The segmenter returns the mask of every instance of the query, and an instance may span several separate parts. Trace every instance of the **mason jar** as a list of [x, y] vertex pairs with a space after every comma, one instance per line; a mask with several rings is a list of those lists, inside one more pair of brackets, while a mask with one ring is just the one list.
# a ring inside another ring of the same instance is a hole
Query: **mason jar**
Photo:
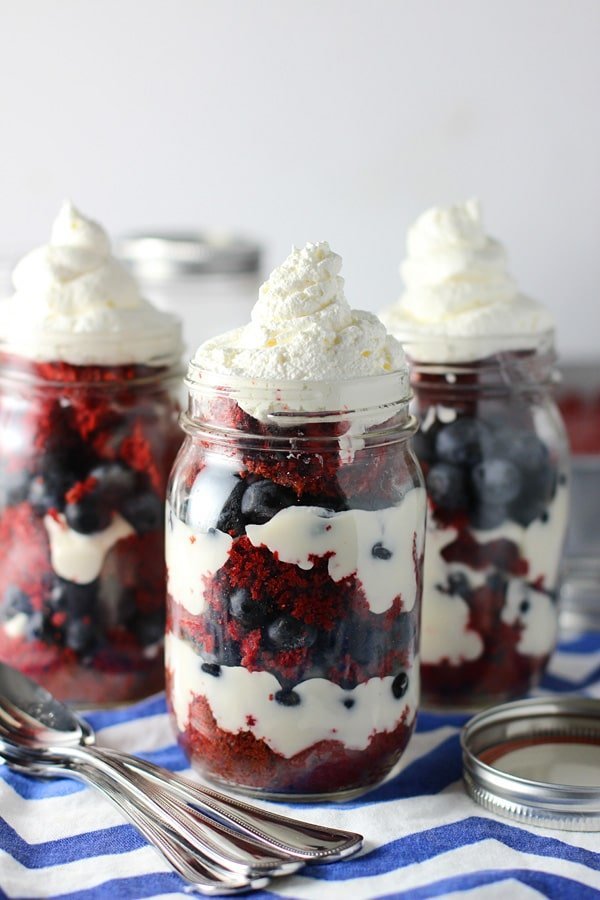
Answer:
[[523, 696], [539, 682], [555, 645], [557, 633], [557, 583], [568, 516], [569, 476], [567, 438], [552, 392], [555, 360], [551, 333], [536, 337], [502, 338], [506, 350], [481, 355], [482, 337], [435, 340], [406, 341], [405, 347], [411, 366], [415, 413], [421, 426], [414, 446], [425, 474], [428, 497], [428, 513], [424, 573], [421, 676], [424, 706], [435, 707], [476, 708]]
[[188, 371], [189, 405], [180, 420], [186, 436], [171, 475], [167, 504], [168, 611], [166, 644], [167, 698], [178, 740], [197, 769], [208, 778], [247, 793], [274, 798], [337, 798], [359, 794], [382, 779], [399, 759], [413, 730], [419, 694], [418, 645], [425, 507], [421, 473], [410, 446], [416, 423], [408, 411], [406, 374], [397, 372], [334, 383], [249, 381], [206, 372], [192, 361]]
[[62, 362], [41, 362], [12, 354], [5, 346], [0, 353], [0, 659], [35, 679], [63, 700], [86, 704], [104, 704], [134, 700], [159, 689], [164, 685], [163, 642], [165, 612], [164, 501], [167, 476], [181, 441], [175, 397], [181, 372], [174, 358], [153, 361], [153, 365], [74, 365]]
[[572, 634], [589, 630], [600, 631], [600, 529], [598, 525], [598, 511], [600, 504], [600, 359], [577, 362], [561, 361], [560, 368], [561, 378], [558, 385], [557, 400], [568, 434], [571, 456], [571, 483], [572, 513], [570, 517], [560, 589], [560, 629]]

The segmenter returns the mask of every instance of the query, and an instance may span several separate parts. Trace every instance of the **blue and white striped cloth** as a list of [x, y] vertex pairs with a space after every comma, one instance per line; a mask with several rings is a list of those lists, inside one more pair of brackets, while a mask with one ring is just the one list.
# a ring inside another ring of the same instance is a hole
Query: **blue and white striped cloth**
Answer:
[[[466, 717], [422, 714], [399, 773], [360, 800], [340, 805], [289, 806], [293, 815], [364, 833], [365, 849], [359, 857], [329, 866], [307, 867], [289, 878], [274, 880], [266, 890], [254, 894], [256, 900], [281, 897], [311, 900], [351, 900], [471, 896], [479, 898], [600, 898], [600, 834], [540, 829], [512, 823], [486, 812], [466, 796], [462, 783], [458, 732]], [[68, 780], [41, 781], [16, 774], [0, 765], [0, 897], [66, 900], [95, 900], [99, 898], [189, 898], [182, 881], [98, 793]], [[173, 740], [165, 710], [164, 697], [159, 695], [127, 709], [89, 714], [101, 744], [135, 752], [174, 770], [186, 770], [187, 762]], [[571, 692], [600, 697], [600, 634], [588, 635], [563, 643], [555, 655], [540, 693]]]

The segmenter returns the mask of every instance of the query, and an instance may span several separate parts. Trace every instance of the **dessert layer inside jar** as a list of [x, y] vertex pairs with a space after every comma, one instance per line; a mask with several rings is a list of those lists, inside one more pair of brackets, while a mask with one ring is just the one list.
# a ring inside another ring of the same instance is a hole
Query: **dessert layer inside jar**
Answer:
[[417, 633], [424, 492], [406, 462], [400, 444], [359, 448], [350, 458], [339, 450], [324, 450], [315, 425], [312, 446], [304, 440], [301, 451], [245, 450], [238, 446], [227, 457], [208, 446], [190, 462], [186, 498], [167, 512], [167, 553], [169, 604], [166, 651], [170, 704], [182, 744], [205, 774], [246, 787], [274, 793], [317, 793], [350, 790], [379, 781], [399, 758], [413, 728], [418, 694], [418, 668], [414, 655]]
[[555, 643], [557, 626], [556, 587], [568, 512], [567, 478], [561, 449], [544, 436], [553, 434], [553, 414], [549, 405], [530, 405], [517, 394], [511, 398], [504, 392], [476, 392], [461, 385], [452, 389], [441, 375], [437, 391], [431, 375], [425, 387], [416, 386], [422, 428], [414, 444], [426, 477], [430, 512], [426, 539], [422, 644], [423, 695], [429, 704], [465, 706], [523, 695], [539, 680]]
[[176, 409], [164, 371], [148, 366], [75, 366], [59, 362], [37, 362], [6, 356], [1, 360], [5, 371], [0, 387], [0, 454], [2, 458], [0, 520], [0, 658], [36, 678], [64, 699], [98, 703], [133, 699], [162, 687], [162, 638], [164, 627], [165, 568], [163, 550], [165, 481], [181, 439], [176, 424]]

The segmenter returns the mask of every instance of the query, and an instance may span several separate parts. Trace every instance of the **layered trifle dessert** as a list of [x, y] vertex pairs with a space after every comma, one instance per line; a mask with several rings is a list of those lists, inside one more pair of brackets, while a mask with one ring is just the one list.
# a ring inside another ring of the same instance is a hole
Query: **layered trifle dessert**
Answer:
[[420, 471], [409, 444], [415, 423], [408, 415], [408, 377], [402, 349], [372, 314], [351, 310], [344, 296], [339, 257], [324, 242], [294, 251], [261, 288], [250, 324], [202, 344], [188, 370], [189, 407], [181, 422], [188, 435], [176, 462], [168, 491], [167, 548], [169, 606], [166, 645], [168, 699], [179, 741], [202, 774], [244, 791], [276, 797], [333, 797], [361, 792], [384, 777], [402, 754], [414, 726], [419, 687], [417, 650], [425, 505]]
[[143, 301], [131, 276], [111, 257], [108, 238], [103, 229], [66, 202], [53, 225], [50, 242], [26, 255], [13, 272], [15, 294], [0, 305], [0, 658], [38, 680], [59, 697], [83, 703], [107, 703], [135, 699], [160, 688], [163, 683], [163, 642], [165, 611], [164, 498], [168, 473], [181, 440], [177, 422], [176, 390], [181, 342], [179, 322]]
[[503, 246], [485, 234], [478, 204], [474, 202], [426, 211], [408, 232], [407, 256], [401, 268], [406, 289], [399, 301], [380, 315], [389, 330], [403, 341], [410, 361], [416, 413], [422, 425], [415, 446], [426, 477], [429, 510], [425, 558], [422, 644], [423, 700], [430, 706], [469, 708], [523, 695], [538, 682], [555, 644], [557, 627], [557, 582], [568, 513], [568, 478], [567, 445], [564, 430], [551, 394], [554, 359], [552, 317], [539, 303], [519, 293], [507, 270]]

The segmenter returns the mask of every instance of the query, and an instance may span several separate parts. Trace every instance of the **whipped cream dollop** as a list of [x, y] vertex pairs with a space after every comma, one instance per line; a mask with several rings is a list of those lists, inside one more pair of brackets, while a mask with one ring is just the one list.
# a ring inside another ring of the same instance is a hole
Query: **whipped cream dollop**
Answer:
[[400, 268], [406, 290], [397, 303], [381, 311], [380, 318], [392, 333], [408, 345], [407, 350], [412, 357], [425, 362], [447, 362], [472, 361], [504, 350], [532, 348], [536, 345], [538, 337], [553, 331], [553, 318], [541, 304], [519, 292], [507, 269], [506, 253], [501, 244], [485, 234], [479, 204], [475, 199], [465, 203], [443, 208], [432, 208], [423, 213], [409, 230], [407, 238], [407, 256]]
[[50, 242], [31, 251], [17, 265], [13, 273], [14, 295], [0, 302], [0, 338], [10, 352], [41, 361], [63, 361], [74, 365], [85, 364], [115, 365], [133, 363], [163, 364], [166, 357], [174, 361], [181, 353], [181, 328], [177, 318], [157, 309], [140, 295], [136, 282], [123, 266], [112, 256], [109, 238], [101, 225], [83, 216], [70, 202], [64, 202], [52, 227]]
[[[206, 341], [198, 349], [190, 367], [188, 382], [193, 388], [194, 380], [227, 376], [228, 383], [238, 382], [235, 396], [240, 407], [257, 419], [265, 419], [274, 412], [300, 412], [347, 409], [362, 410], [355, 424], [357, 432], [390, 416], [386, 409], [364, 416], [364, 410], [375, 405], [395, 402], [408, 395], [408, 373], [403, 348], [373, 313], [351, 309], [344, 295], [344, 279], [340, 276], [341, 258], [331, 250], [327, 242], [317, 242], [294, 250], [261, 287], [248, 324]], [[392, 373], [394, 378], [382, 385], [374, 402], [371, 383], [359, 381], [367, 376], [382, 376]]]
[[284, 380], [334, 381], [395, 371], [405, 366], [404, 354], [399, 343], [387, 333], [386, 329], [373, 313], [351, 309], [344, 295], [344, 280], [340, 275], [342, 261], [340, 256], [332, 251], [327, 242], [309, 243], [302, 249], [294, 249], [281, 266], [273, 271], [261, 288], [249, 324], [202, 343], [195, 356], [196, 362], [206, 370], [248, 378]]

